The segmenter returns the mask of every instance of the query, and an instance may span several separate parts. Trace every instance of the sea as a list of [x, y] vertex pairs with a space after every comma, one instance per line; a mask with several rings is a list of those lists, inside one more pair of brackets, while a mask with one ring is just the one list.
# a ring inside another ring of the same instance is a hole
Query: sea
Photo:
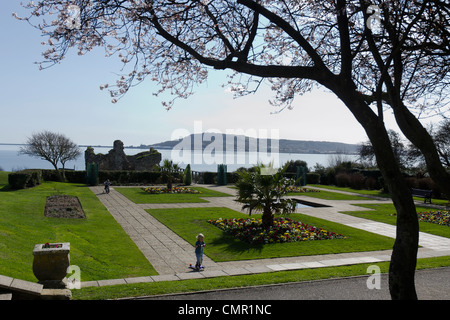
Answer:
[[[271, 162], [275, 168], [279, 167], [291, 160], [301, 160], [305, 161], [311, 170], [317, 163], [326, 167], [333, 163], [338, 159], [345, 161], [357, 161], [357, 155], [345, 154], [319, 154], [252, 152], [228, 151], [223, 153], [205, 150], [184, 151], [167, 149], [157, 149], [162, 155], [162, 160], [167, 159], [179, 164], [180, 168], [185, 168], [189, 163], [192, 171], [205, 171], [216, 172], [218, 164], [227, 164], [227, 172], [232, 172], [241, 167], [249, 168], [258, 163], [270, 164]], [[25, 169], [53, 169], [53, 167], [48, 161], [38, 158], [25, 155], [19, 153], [21, 145], [5, 144], [0, 144], [0, 170], [7, 171], [17, 171]], [[67, 161], [65, 168], [72, 170], [85, 170], [85, 164], [84, 153], [87, 147], [79, 147], [82, 152], [81, 156], [74, 161]], [[132, 155], [148, 150], [140, 148], [129, 148], [125, 147], [124, 151], [126, 155]], [[94, 147], [94, 152], [106, 154], [111, 150], [111, 147]]]

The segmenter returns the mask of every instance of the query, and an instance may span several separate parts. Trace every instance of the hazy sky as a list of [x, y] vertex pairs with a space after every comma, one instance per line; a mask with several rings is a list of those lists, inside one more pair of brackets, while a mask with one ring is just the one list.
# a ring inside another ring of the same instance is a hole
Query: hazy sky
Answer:
[[[193, 97], [187, 100], [178, 100], [172, 110], [166, 111], [159, 100], [151, 94], [156, 91], [156, 85], [149, 80], [130, 90], [117, 104], [112, 104], [109, 92], [99, 90], [100, 85], [116, 82], [121, 66], [116, 57], [105, 58], [102, 48], [83, 56], [78, 56], [73, 51], [60, 64], [41, 71], [34, 62], [42, 60], [41, 53], [44, 49], [40, 32], [25, 22], [13, 19], [12, 12], [25, 16], [24, 11], [17, 0], [5, 0], [0, 4], [0, 42], [2, 47], [0, 51], [1, 75], [0, 85], [1, 95], [2, 124], [0, 128], [0, 142], [22, 143], [34, 132], [45, 130], [63, 133], [78, 144], [97, 145], [111, 145], [114, 140], [119, 139], [126, 145], [150, 144], [170, 140], [174, 132], [182, 130], [194, 134], [194, 123], [199, 120], [203, 130], [225, 132], [229, 130], [254, 130], [258, 133], [266, 130], [270, 139], [271, 130], [278, 130], [279, 138], [357, 143], [367, 140], [365, 132], [344, 105], [331, 94], [319, 90], [295, 99], [293, 110], [285, 110], [278, 114], [271, 114], [275, 109], [267, 102], [274, 94], [263, 87], [254, 95], [236, 99], [220, 85], [226, 81], [224, 72], [211, 72], [208, 83], [200, 86]], [[388, 118], [387, 123], [394, 123]]]

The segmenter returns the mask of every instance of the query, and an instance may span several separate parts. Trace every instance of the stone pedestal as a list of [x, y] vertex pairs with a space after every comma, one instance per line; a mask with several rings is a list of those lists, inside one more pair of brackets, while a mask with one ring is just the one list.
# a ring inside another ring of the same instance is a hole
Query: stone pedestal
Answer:
[[37, 281], [47, 289], [60, 289], [66, 287], [67, 279], [65, 278], [67, 274], [67, 270], [70, 264], [70, 243], [53, 243], [49, 244], [36, 244], [33, 251], [34, 258], [33, 263], [33, 270], [34, 274], [39, 281]]

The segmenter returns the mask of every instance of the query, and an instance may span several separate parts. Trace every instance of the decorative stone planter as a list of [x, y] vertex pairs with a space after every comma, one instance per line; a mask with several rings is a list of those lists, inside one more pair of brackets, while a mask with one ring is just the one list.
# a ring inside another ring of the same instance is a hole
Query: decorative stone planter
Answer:
[[45, 244], [36, 244], [33, 251], [34, 260], [33, 261], [33, 272], [40, 283], [44, 285], [44, 288], [65, 288], [66, 284], [66, 280], [67, 270], [70, 264], [70, 243], [50, 243]]

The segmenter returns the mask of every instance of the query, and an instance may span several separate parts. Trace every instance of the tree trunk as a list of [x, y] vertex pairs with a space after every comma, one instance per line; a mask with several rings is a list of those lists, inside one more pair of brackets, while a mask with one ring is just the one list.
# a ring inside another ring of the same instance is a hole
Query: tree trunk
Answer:
[[374, 136], [372, 132], [369, 137], [374, 147], [378, 166], [388, 186], [397, 214], [396, 238], [392, 253], [389, 271], [389, 288], [392, 299], [417, 299], [414, 282], [414, 275], [416, 266], [419, 232], [417, 215], [414, 203], [409, 189], [405, 182], [390, 146], [389, 138], [385, 130], [379, 129]]
[[401, 173], [399, 165], [392, 150], [390, 140], [383, 122], [370, 108], [362, 98], [356, 91], [354, 86], [344, 83], [342, 86], [336, 87], [334, 91], [345, 104], [365, 130], [373, 146], [377, 161], [378, 166], [389, 188], [392, 199], [397, 212], [397, 216], [396, 237], [392, 253], [389, 272], [389, 288], [392, 299], [417, 299], [417, 296], [414, 283], [414, 276], [417, 258], [418, 242], [418, 221], [415, 207], [410, 190], [407, 186]]
[[61, 174], [62, 173], [58, 170], [57, 163], [51, 162], [54, 167], [57, 174], [58, 178], [60, 182], [64, 182], [63, 177]]
[[62, 172], [61, 176], [62, 180], [61, 182], [66, 182], [65, 169], [65, 165], [63, 162], [62, 167]]
[[441, 162], [435, 145], [433, 140], [427, 131], [416, 117], [402, 104], [401, 106], [394, 107], [394, 114], [397, 122], [404, 135], [421, 151], [425, 159], [430, 176], [438, 186], [442, 193], [443, 193], [448, 197], [450, 197], [450, 174], [444, 167]]
[[264, 206], [262, 217], [262, 224], [265, 229], [269, 229], [272, 225], [273, 227], [273, 214], [270, 206], [266, 205], [267, 206]]

